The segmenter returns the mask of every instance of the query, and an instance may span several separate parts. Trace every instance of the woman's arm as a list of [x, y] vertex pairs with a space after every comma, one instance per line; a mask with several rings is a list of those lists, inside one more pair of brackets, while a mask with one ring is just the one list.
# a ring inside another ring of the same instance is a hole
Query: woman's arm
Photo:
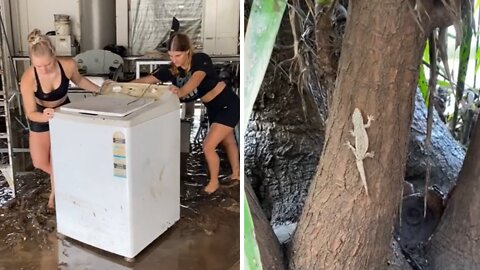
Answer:
[[71, 74], [70, 80], [76, 84], [79, 87], [83, 89], [88, 91], [97, 93], [100, 92], [100, 87], [81, 75], [78, 71], [77, 65], [75, 61], [72, 59], [70, 59], [65, 61], [70, 70], [72, 75]]
[[132, 83], [142, 83], [153, 84], [161, 82], [157, 78], [152, 75], [146, 75], [148, 76], [141, 77], [137, 79], [130, 81]]
[[35, 81], [33, 78], [33, 69], [29, 68], [23, 75], [20, 83], [20, 88], [22, 96], [24, 110], [26, 115], [29, 120], [37, 122], [48, 122], [50, 117], [42, 112], [38, 112], [34, 94], [35, 88], [36, 88]]
[[185, 84], [185, 85], [178, 89], [177, 95], [178, 95], [180, 99], [186, 96], [191, 92], [197, 88], [205, 77], [206, 77], [206, 73], [203, 71], [195, 71], [190, 78]]

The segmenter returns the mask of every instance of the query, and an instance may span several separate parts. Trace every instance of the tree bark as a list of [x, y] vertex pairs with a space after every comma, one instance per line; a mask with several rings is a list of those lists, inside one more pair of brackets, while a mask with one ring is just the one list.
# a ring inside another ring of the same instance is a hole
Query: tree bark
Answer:
[[391, 240], [391, 244], [393, 252], [392, 251], [391, 256], [388, 262], [388, 266], [384, 269], [391, 270], [412, 270], [412, 267], [411, 267], [402, 253], [401, 250], [399, 243], [392, 238]]
[[439, 270], [468, 269], [480, 269], [480, 228], [479, 224], [480, 220], [480, 196], [477, 194], [480, 189], [480, 183], [479, 179], [480, 171], [480, 125], [477, 124], [461, 170], [459, 176], [459, 180], [445, 211], [442, 219], [432, 239], [431, 246], [428, 255], [431, 262], [432, 269]]
[[315, 6], [315, 37], [317, 52], [317, 60], [321, 68], [319, 72], [323, 75], [322, 81], [328, 100], [327, 105], [331, 103], [332, 94], [335, 87], [335, 83], [338, 67], [338, 63], [339, 53], [334, 52], [341, 47], [334, 43], [342, 39], [335, 32], [334, 23], [336, 22], [332, 12], [336, 7], [337, 3], [333, 2], [328, 5], [323, 4], [323, 5], [316, 1]]
[[282, 250], [281, 250], [279, 242], [262, 210], [257, 198], [250, 184], [250, 180], [248, 178], [244, 183], [245, 192], [252, 216], [255, 232], [257, 242], [261, 257], [263, 269], [280, 270], [285, 269]]
[[459, 173], [465, 156], [465, 152], [459, 142], [454, 139], [447, 127], [441, 120], [436, 110], [433, 114], [432, 139], [432, 148], [430, 152], [425, 145], [427, 110], [422, 94], [418, 91], [416, 92], [415, 109], [409, 139], [409, 143], [407, 159], [407, 169], [405, 177], [407, 181], [412, 183], [417, 187], [423, 188], [417, 191], [422, 193], [425, 180], [426, 166], [426, 159], [430, 156], [431, 162], [430, 187], [435, 186], [441, 191], [443, 195], [447, 195], [455, 185]]
[[[409, 10], [406, 2], [390, 0], [361, 1], [350, 1], [346, 31], [343, 43], [336, 88], [329, 113], [324, 150], [317, 174], [311, 186], [293, 241], [290, 268], [295, 269], [385, 269], [391, 253], [390, 242], [395, 215], [399, 204], [404, 173], [408, 138], [413, 109], [418, 70], [425, 41], [425, 36], [419, 28]], [[370, 194], [367, 198], [357, 170], [354, 154], [344, 143], [352, 140], [349, 132], [352, 128], [351, 115], [355, 108], [359, 108], [364, 118], [371, 113], [376, 119], [367, 131], [370, 141], [370, 151], [375, 151], [376, 155], [373, 159], [366, 159], [364, 163]]]
[[272, 225], [283, 223], [287, 221], [296, 221], [301, 210], [312, 178], [315, 173], [323, 143], [323, 134], [317, 120], [305, 117], [300, 105], [302, 96], [297, 91], [294, 86], [288, 84], [286, 78], [270, 73], [265, 78], [254, 108], [245, 136], [245, 176], [252, 179], [252, 185], [259, 199], [260, 203]]

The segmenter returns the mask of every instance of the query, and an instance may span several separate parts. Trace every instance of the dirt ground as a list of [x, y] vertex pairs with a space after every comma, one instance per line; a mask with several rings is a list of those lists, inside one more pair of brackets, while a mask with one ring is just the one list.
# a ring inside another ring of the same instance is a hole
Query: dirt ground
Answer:
[[[120, 256], [106, 252], [71, 239], [57, 235], [55, 214], [46, 210], [49, 191], [49, 177], [38, 171], [20, 177], [18, 183], [18, 196], [13, 200], [5, 180], [0, 180], [0, 270], [21, 269], [39, 269], [43, 270], [60, 269], [167, 269], [173, 270], [178, 269], [186, 270], [207, 269], [215, 270], [232, 269], [239, 269], [240, 240], [239, 185], [224, 185], [214, 196], [202, 197], [197, 193], [207, 181], [205, 166], [200, 144], [192, 144], [192, 150], [188, 156], [186, 165], [187, 173], [181, 179], [181, 219], [158, 238], [138, 255], [133, 262], [127, 262]], [[222, 152], [221, 176], [226, 177], [231, 172]]]

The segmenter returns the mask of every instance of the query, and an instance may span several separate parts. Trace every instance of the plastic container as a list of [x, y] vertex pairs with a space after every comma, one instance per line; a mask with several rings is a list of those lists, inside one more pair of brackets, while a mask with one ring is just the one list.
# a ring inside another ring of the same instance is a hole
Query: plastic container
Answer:
[[54, 17], [54, 24], [56, 35], [66, 36], [70, 35], [70, 20], [69, 15], [59, 14], [55, 14]]

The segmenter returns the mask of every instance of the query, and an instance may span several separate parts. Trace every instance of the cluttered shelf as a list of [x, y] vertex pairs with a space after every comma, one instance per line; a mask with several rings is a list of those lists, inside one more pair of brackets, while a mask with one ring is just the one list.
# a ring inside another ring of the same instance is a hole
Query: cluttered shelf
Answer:
[[[151, 72], [159, 65], [166, 65], [170, 63], [169, 59], [165, 57], [154, 57], [148, 56], [139, 55], [135, 56], [129, 56], [121, 57], [122, 62], [127, 62], [135, 65], [135, 78], [139, 78], [142, 71], [142, 67], [147, 66], [147, 70]], [[211, 55], [212, 61], [215, 65], [225, 64], [229, 64], [233, 65], [233, 71], [237, 76], [239, 72], [240, 56], [238, 55]], [[17, 70], [17, 62], [24, 61], [30, 61], [29, 55], [16, 55], [12, 57], [15, 70]], [[96, 59], [97, 55], [92, 51], [92, 56], [90, 57], [94, 59], [94, 62], [100, 62]], [[75, 58], [80, 56], [78, 54]], [[108, 73], [106, 70], [105, 72], [107, 75]], [[105, 62], [104, 58], [101, 59]], [[79, 62], [77, 58], [77, 62]], [[120, 56], [117, 57], [120, 58]]]
[[[128, 57], [124, 57], [124, 60], [130, 61], [134, 61], [136, 66], [135, 70], [136, 72], [136, 77], [134, 78], [139, 78], [141, 73], [142, 66], [148, 66], [150, 74], [158, 65], [166, 65], [170, 63], [170, 60], [165, 58], [153, 58], [141, 56], [130, 56]], [[229, 63], [233, 64], [238, 67], [234, 69], [235, 73], [239, 72], [239, 67], [240, 59], [239, 55], [221, 55], [215, 56], [211, 56], [213, 64], [220, 64]]]
[[[128, 56], [122, 57], [124, 61], [132, 61], [136, 62], [137, 61], [146, 62], [165, 61], [169, 62], [169, 59], [165, 58], [161, 58], [155, 57], [154, 58], [141, 55], [131, 55], [133, 56]], [[238, 55], [212, 55], [211, 57], [213, 62], [215, 63], [234, 62], [240, 62], [240, 56]], [[12, 57], [13, 62], [14, 61], [28, 61], [30, 60], [28, 55], [16, 55]]]

